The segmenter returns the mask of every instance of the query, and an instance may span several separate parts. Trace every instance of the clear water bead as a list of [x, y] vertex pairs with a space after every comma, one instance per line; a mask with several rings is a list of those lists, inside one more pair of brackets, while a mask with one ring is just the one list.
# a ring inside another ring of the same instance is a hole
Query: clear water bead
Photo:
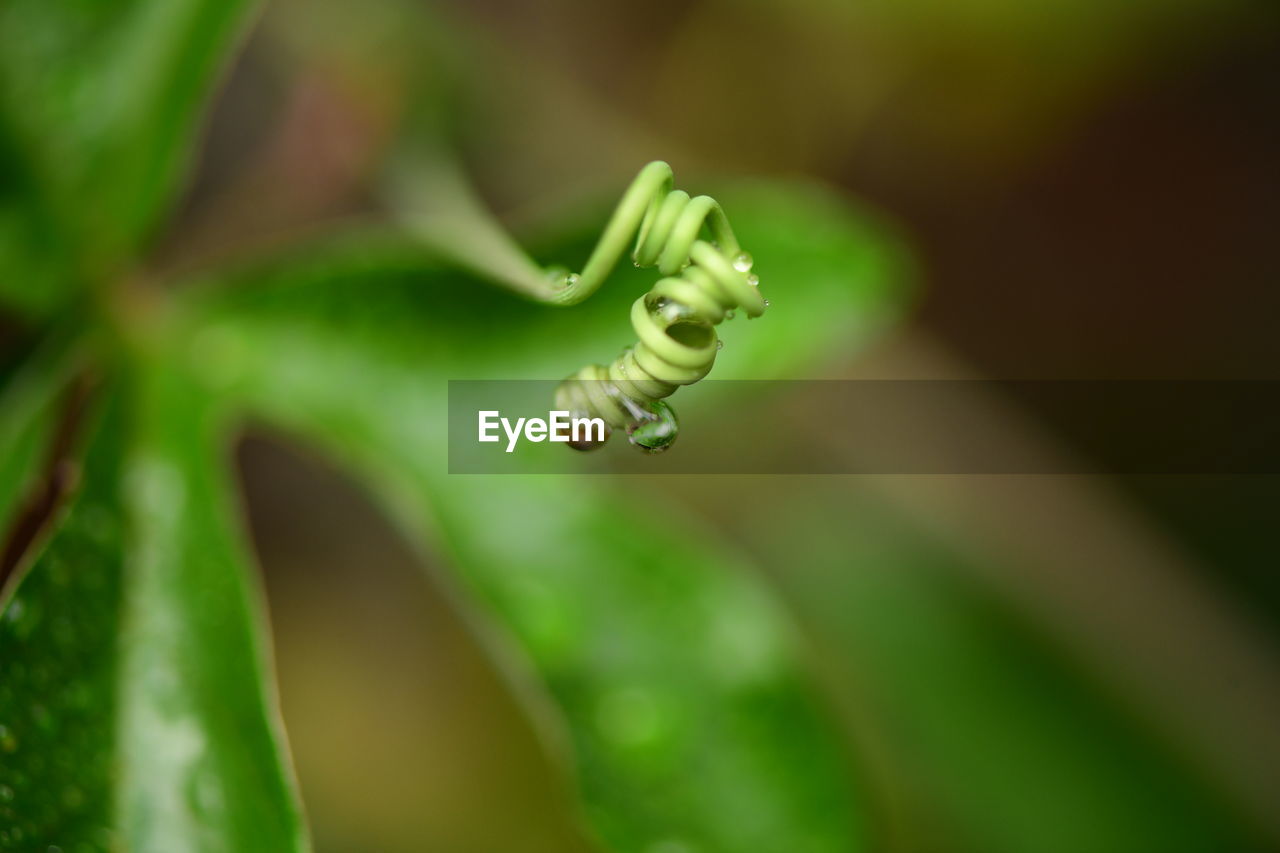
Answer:
[[723, 349], [724, 344], [723, 340], [718, 339], [716, 343], [716, 349], [719, 350]]
[[674, 412], [668, 404], [661, 400], [649, 402], [646, 407], [638, 412], [640, 419], [628, 425], [627, 432], [630, 443], [646, 453], [658, 453], [666, 451], [676, 439], [678, 432], [678, 423]]
[[580, 278], [578, 274], [574, 273], [567, 273], [563, 281], [563, 286], [568, 287], [574, 286], [579, 283]]
[[735, 257], [732, 263], [735, 270], [742, 272], [748, 272], [751, 268], [753, 264], [753, 258], [749, 253], [743, 252]]
[[724, 316], [726, 320], [733, 320], [736, 316], [734, 311], [731, 310], [726, 312]]
[[770, 300], [766, 299], [765, 299], [763, 303], [765, 307], [769, 307], [771, 303], [770, 304]]
[[747, 276], [746, 280], [749, 285], [753, 287], [758, 287], [760, 282], [759, 276], [755, 274], [751, 274]]
[[673, 301], [664, 303], [660, 312], [667, 322], [673, 323], [687, 316], [690, 312], [688, 307]]

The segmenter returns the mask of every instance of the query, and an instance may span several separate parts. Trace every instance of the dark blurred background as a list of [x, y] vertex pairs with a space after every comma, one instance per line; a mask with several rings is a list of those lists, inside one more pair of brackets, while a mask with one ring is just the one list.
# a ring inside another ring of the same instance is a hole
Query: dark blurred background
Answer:
[[[620, 188], [639, 163], [661, 156], [689, 189], [736, 173], [813, 177], [894, 219], [916, 256], [920, 292], [908, 322], [868, 352], [851, 353], [826, 376], [1132, 379], [1275, 379], [1280, 359], [1280, 159], [1280, 16], [1274, 3], [1239, 0], [977, 0], [688, 2], [277, 0], [258, 23], [218, 99], [193, 189], [156, 267], [181, 269], [248, 243], [272, 242], [375, 206], [371, 187], [414, 104], [441, 96], [441, 121], [494, 209], [517, 230], [546, 211]], [[877, 783], [881, 839], [902, 849], [1020, 850], [1073, 849], [1072, 820], [1154, 825], [1176, 795], [1142, 803], [1146, 779], [1192, 766], [1205, 780], [1205, 796], [1274, 839], [1280, 796], [1275, 787], [1275, 645], [1280, 636], [1280, 553], [1274, 529], [1280, 490], [1274, 477], [938, 478], [649, 481], [643, 488], [706, 513], [759, 560], [819, 652], [824, 680]], [[260, 433], [240, 448], [253, 529], [267, 578], [285, 717], [319, 850], [579, 850], [565, 786], [482, 652], [442, 565], [424, 588], [419, 563], [354, 486], [308, 455]], [[989, 417], [1051, 448], [1070, 426], [994, 407]], [[857, 653], [878, 643], [900, 646], [920, 677], [909, 681]], [[875, 622], [876, 604], [933, 607], [903, 626]], [[1045, 762], [1068, 766], [1084, 744], [1106, 759], [1083, 759], [1071, 779], [1040, 777]], [[790, 519], [788, 501], [825, 511]], [[776, 512], [766, 532], [746, 522]]]

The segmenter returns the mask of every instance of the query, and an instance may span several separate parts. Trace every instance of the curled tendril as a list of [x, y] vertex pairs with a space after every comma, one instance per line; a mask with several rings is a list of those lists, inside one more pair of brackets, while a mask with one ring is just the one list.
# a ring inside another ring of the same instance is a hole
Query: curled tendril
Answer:
[[[711, 370], [720, 343], [714, 327], [740, 309], [749, 317], [760, 316], [767, 306], [750, 271], [752, 258], [743, 252], [718, 202], [674, 189], [671, 166], [658, 160], [645, 166], [625, 192], [581, 273], [539, 268], [488, 213], [445, 155], [403, 170], [403, 179], [388, 190], [391, 202], [420, 241], [483, 276], [539, 302], [568, 306], [583, 302], [603, 284], [634, 238], [633, 260], [639, 268], [655, 267], [663, 277], [631, 307], [631, 322], [640, 340], [610, 365], [589, 365], [563, 381], [556, 391], [557, 407], [580, 417], [600, 417], [612, 430], [624, 428], [633, 444], [652, 453], [667, 449], [679, 430], [674, 413], [664, 400], [680, 386], [696, 383]], [[582, 442], [572, 446], [587, 450], [603, 442]], [[423, 199], [435, 199], [435, 205], [423, 208]]]
[[680, 386], [696, 383], [711, 371], [720, 343], [714, 327], [740, 309], [749, 317], [761, 316], [767, 305], [750, 270], [752, 258], [742, 251], [719, 204], [708, 196], [692, 196], [672, 188], [672, 170], [659, 160], [646, 166], [627, 190], [581, 274], [564, 273], [553, 301], [571, 305], [591, 294], [615, 266], [632, 234], [636, 235], [633, 258], [637, 267], [655, 267], [664, 277], [632, 305], [631, 322], [639, 340], [610, 365], [588, 365], [564, 381], [556, 391], [556, 406], [580, 416], [602, 418], [611, 430], [626, 429], [633, 444], [652, 453], [667, 449], [678, 432], [674, 411], [663, 401]]

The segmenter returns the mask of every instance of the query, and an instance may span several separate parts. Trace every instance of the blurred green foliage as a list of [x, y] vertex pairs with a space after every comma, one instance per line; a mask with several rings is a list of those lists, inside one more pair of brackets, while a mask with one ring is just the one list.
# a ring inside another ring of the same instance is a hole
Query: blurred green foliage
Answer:
[[[247, 261], [219, 260], [187, 276], [160, 275], [152, 246], [174, 214], [209, 97], [252, 13], [248, 3], [140, 0], [110, 4], [13, 0], [0, 11], [0, 298], [25, 331], [0, 399], [0, 519], [17, 531], [54, 470], [76, 471], [74, 493], [40, 517], [41, 532], [11, 568], [0, 610], [0, 850], [298, 850], [310, 845], [275, 706], [259, 591], [240, 527], [227, 447], [245, 423], [265, 423], [333, 460], [362, 483], [424, 557], [444, 558], [483, 621], [476, 633], [574, 785], [587, 845], [627, 853], [822, 853], [887, 848], [992, 851], [1217, 850], [1254, 844], [1254, 827], [1195, 769], [1042, 644], [1035, 631], [956, 579], [955, 557], [876, 504], [858, 505], [844, 487], [742, 490], [735, 509], [761, 522], [742, 543], [653, 485], [569, 477], [447, 476], [444, 411], [448, 378], [555, 378], [626, 341], [626, 306], [652, 279], [628, 268], [580, 309], [558, 310], [521, 302], [454, 269], [398, 229], [385, 213]], [[812, 182], [723, 180], [714, 185], [776, 306], [764, 320], [727, 325], [718, 378], [817, 376], [897, 321], [913, 298], [911, 262], [890, 227]], [[487, 48], [447, 21], [390, 1], [365, 17], [340, 4], [292, 27], [306, 7], [279, 3], [264, 26], [299, 62], [321, 64], [369, 114], [345, 177], [367, 190], [396, 177], [360, 160], [432, 150], [442, 133], [468, 140], [484, 129], [536, 159], [538, 145], [461, 97], [487, 97], [477, 79]], [[798, 163], [821, 162], [848, 139], [850, 110], [833, 120], [829, 103], [872, 103], [877, 93], [825, 73], [867, 19], [892, 18], [891, 32], [970, 27], [976, 46], [1035, 33], [1009, 61], [1058, 46], [1060, 31], [1105, 32], [1108, 62], [1117, 62], [1149, 13], [1101, 14], [1104, 3], [1032, 11], [1017, 4], [871, 6], [855, 14], [840, 4], [811, 3], [796, 11], [757, 3], [738, 7], [748, 27], [816, 48], [790, 69], [768, 62], [732, 67], [776, 111], [724, 110], [690, 133], [762, 133]], [[658, 95], [679, 113], [717, 80], [696, 58], [727, 53], [725, 31], [706, 25], [676, 44]], [[586, 255], [603, 207], [566, 225], [540, 216], [536, 255], [572, 264]], [[69, 392], [85, 382], [94, 390], [71, 447], [48, 460]], [[1089, 80], [1065, 72], [1054, 96], [1066, 99]], [[816, 149], [803, 128], [831, 121], [833, 130]], [[811, 81], [832, 99], [783, 97]], [[976, 68], [1017, 88], [1007, 66]], [[712, 21], [723, 3], [697, 8]]]
[[[837, 737], [799, 670], [786, 621], [756, 582], [695, 535], [626, 524], [628, 504], [572, 481], [510, 482], [496, 491], [441, 476], [443, 380], [476, 371], [557, 370], [611, 338], [624, 286], [577, 316], [553, 314], [474, 286], [395, 234], [338, 237], [336, 260], [303, 254], [250, 274], [250, 284], [186, 301], [176, 324], [166, 308], [153, 315], [116, 278], [172, 185], [198, 101], [233, 15], [196, 5], [177, 10], [141, 4], [109, 20], [41, 19], [34, 7], [6, 10], [18, 22], [31, 15], [52, 34], [47, 53], [11, 54], [10, 103], [42, 105], [35, 113], [14, 109], [14, 144], [43, 155], [36, 141], [73, 117], [85, 130], [60, 136], [52, 166], [10, 161], [39, 191], [14, 202], [69, 212], [53, 219], [62, 251], [43, 253], [78, 264], [18, 303], [39, 313], [62, 301], [58, 289], [89, 288], [85, 323], [91, 336], [82, 359], [103, 375], [83, 448], [85, 482], [67, 510], [57, 511], [8, 597], [0, 640], [8, 670], [0, 713], [7, 731], [5, 845], [282, 850], [306, 845], [285, 769], [279, 766], [251, 591], [217, 471], [223, 409], [283, 418], [295, 430], [366, 466], [420, 533], [440, 527], [445, 547], [542, 676], [567, 723], [590, 822], [612, 849], [643, 849], [666, 843], [745, 852], [762, 844], [817, 851], [853, 850], [863, 832]], [[790, 321], [745, 339], [744, 358], [777, 371], [811, 358], [843, 333], [882, 318], [886, 282], [868, 254], [877, 244], [861, 227], [841, 229], [839, 205], [806, 188], [757, 190], [744, 208], [785, 279], [816, 271], [797, 292]], [[30, 425], [60, 384], [18, 376], [6, 412], [13, 485], [33, 480], [40, 447]], [[76, 56], [110, 23], [121, 82], [51, 58]], [[537, 525], [519, 523], [534, 505], [554, 509]], [[79, 97], [101, 102], [97, 115], [76, 109]], [[88, 194], [98, 202], [85, 208], [67, 200]]]
[[921, 823], [901, 814], [895, 830], [907, 848], [984, 851], [1177, 850], [1248, 849], [1257, 842], [1224, 798], [1131, 718], [1108, 707], [1089, 677], [1035, 637], [1034, 630], [1000, 603], [984, 598], [959, 580], [969, 574], [961, 556], [861, 489], [823, 484], [801, 513], [793, 500], [754, 495], [788, 537], [752, 536], [753, 549], [768, 565], [801, 567], [780, 576], [778, 583], [796, 597], [825, 642], [841, 649], [839, 683], [880, 729], [898, 759], [885, 786], [929, 786], [915, 794], [934, 805], [934, 821]]
[[[445, 554], [534, 665], [568, 725], [587, 813], [610, 850], [648, 850], [681, 843], [694, 850], [852, 850], [865, 846], [857, 801], [842, 768], [840, 739], [813, 699], [785, 619], [741, 562], [688, 522], [586, 478], [493, 478], [446, 475], [445, 438], [447, 379], [509, 376], [515, 368], [543, 377], [609, 347], [624, 330], [629, 294], [644, 288], [645, 273], [631, 269], [579, 311], [556, 312], [517, 301], [454, 272], [398, 261], [393, 241], [369, 237], [336, 250], [316, 248], [301, 261], [241, 271], [234, 281], [205, 282], [190, 313], [196, 326], [178, 336], [189, 343], [193, 368], [249, 410], [333, 453], [369, 481], [414, 540]], [[786, 320], [777, 324], [739, 322], [725, 333], [735, 354], [716, 368], [725, 376], [760, 376], [792, 370], [888, 320], [901, 296], [900, 269], [871, 225], [813, 187], [756, 184], [729, 191], [734, 219], [769, 259], [769, 281], [788, 297]], [[563, 245], [541, 247], [549, 257], [581, 257], [588, 245], [577, 235]]]
[[160, 213], [171, 205], [176, 186], [190, 163], [197, 124], [229, 45], [245, 24], [249, 3], [197, 0], [163, 3], [136, 0], [105, 4], [19, 0], [0, 9], [0, 144], [6, 188], [0, 209], [0, 290], [9, 302], [46, 313], [86, 278], [123, 274]]

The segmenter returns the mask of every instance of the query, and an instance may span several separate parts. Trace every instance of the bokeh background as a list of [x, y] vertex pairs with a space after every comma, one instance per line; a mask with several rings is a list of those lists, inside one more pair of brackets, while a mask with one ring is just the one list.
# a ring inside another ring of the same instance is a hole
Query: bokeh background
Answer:
[[[377, 177], [401, 141], [402, 116], [427, 102], [494, 210], [516, 231], [548, 211], [617, 191], [639, 164], [660, 156], [691, 191], [729, 175], [802, 176], [826, 182], [893, 221], [914, 258], [916, 297], [904, 321], [872, 344], [836, 354], [819, 372], [829, 378], [1274, 379], [1280, 359], [1277, 229], [1280, 224], [1280, 28], [1274, 4], [1249, 0], [963, 0], [754, 0], [699, 2], [275, 0], [258, 21], [219, 94], [190, 192], [154, 263], [157, 276], [373, 209]], [[659, 505], [708, 517], [775, 589], [804, 638], [814, 676], [858, 766], [877, 850], [1217, 850], [1280, 843], [1280, 552], [1274, 530], [1280, 491], [1274, 477], [1021, 477], [645, 478], [616, 484]], [[318, 850], [327, 851], [587, 850], [566, 780], [491, 661], [445, 561], [425, 566], [357, 486], [320, 460], [267, 432], [255, 432], [238, 451], [252, 530], [265, 575], [285, 720]], [[979, 417], [1046, 454], [1089, 452], [1060, 442], [1066, 427], [996, 401]], [[690, 853], [675, 840], [649, 853]]]

